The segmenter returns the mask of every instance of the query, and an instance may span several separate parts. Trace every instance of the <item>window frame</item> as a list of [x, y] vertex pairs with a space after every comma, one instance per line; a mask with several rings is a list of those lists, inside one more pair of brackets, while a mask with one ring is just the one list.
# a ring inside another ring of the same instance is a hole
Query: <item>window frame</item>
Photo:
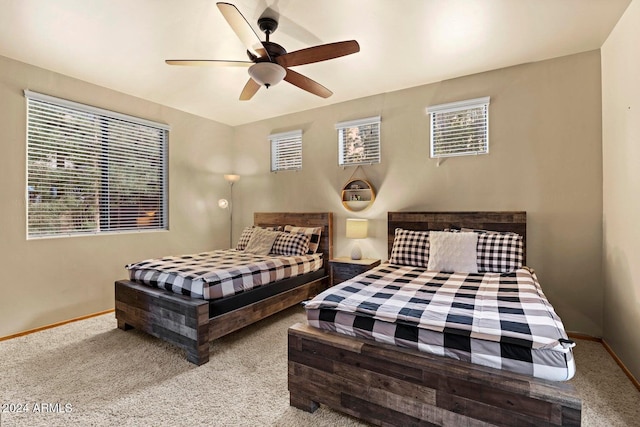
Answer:
[[[380, 115], [366, 118], [336, 123], [335, 127], [338, 132], [338, 165], [342, 167], [364, 165], [376, 164], [381, 162], [381, 120]], [[376, 135], [370, 140], [363, 141], [363, 159], [359, 161], [348, 161], [345, 153], [347, 150], [346, 146], [347, 142], [345, 134], [348, 129], [358, 129], [358, 138], [361, 132], [366, 132], [370, 129], [360, 129], [366, 127], [372, 126], [376, 124]]]
[[[440, 158], [487, 154], [489, 153], [489, 111], [490, 97], [484, 97], [431, 106], [426, 109], [430, 116], [430, 158]], [[463, 112], [466, 111], [472, 112], [477, 109], [476, 114], [482, 114], [483, 124], [478, 126], [474, 121], [473, 125], [464, 128], [468, 132], [476, 132], [481, 133], [484, 143], [473, 142], [474, 147], [467, 150], [461, 149], [461, 144], [457, 141], [447, 141], [439, 142], [436, 133], [435, 125], [438, 118], [449, 113]], [[445, 152], [447, 148], [454, 151]], [[449, 143], [448, 147], [445, 145]]]
[[[268, 135], [270, 146], [271, 157], [270, 166], [271, 172], [275, 173], [285, 171], [297, 171], [302, 169], [302, 130], [295, 130], [291, 131]], [[283, 153], [287, 155], [284, 157], [280, 155]]]
[[[25, 230], [27, 240], [36, 239], [168, 230], [168, 173], [168, 147], [170, 126], [144, 119], [32, 91], [25, 89], [26, 123], [26, 145], [25, 201], [26, 219]], [[30, 215], [30, 210], [35, 209], [33, 197], [43, 190], [33, 190], [30, 184], [34, 175], [43, 182], [52, 182], [52, 195], [43, 197], [57, 197], [58, 188], [65, 192], [74, 191], [90, 191], [89, 215], [92, 219], [88, 225], [72, 226], [65, 225], [61, 211], [53, 211], [50, 222], [40, 229]], [[133, 210], [123, 209], [111, 197], [114, 193], [128, 188], [112, 180], [119, 169], [113, 165], [121, 167], [119, 176], [134, 180], [139, 174], [137, 167], [133, 174], [123, 168], [131, 154], [123, 154], [123, 147], [127, 153], [135, 153], [134, 147], [143, 152], [131, 160], [145, 158], [152, 166], [141, 171], [150, 173], [156, 178], [149, 182], [156, 187], [151, 191], [144, 190], [134, 196], [139, 212], [145, 203], [143, 196], [151, 197], [145, 201], [157, 209], [145, 213], [152, 219], [132, 216]], [[57, 185], [56, 173], [71, 173], [70, 183], [77, 183], [79, 190]], [[74, 160], [63, 159], [64, 165], [60, 167], [59, 153], [78, 156], [88, 162], [90, 168], [85, 169]], [[76, 121], [66, 127], [61, 117], [66, 113]], [[37, 165], [34, 156], [39, 155], [47, 157], [43, 165]], [[41, 131], [52, 124], [59, 126], [43, 135]], [[96, 152], [95, 145], [104, 146], [104, 152]], [[59, 145], [57, 149], [49, 147], [50, 143]], [[45, 166], [55, 160], [56, 166]], [[79, 117], [83, 117], [84, 122], [78, 124]], [[69, 134], [59, 135], [61, 129]], [[87, 152], [96, 155], [87, 158]]]

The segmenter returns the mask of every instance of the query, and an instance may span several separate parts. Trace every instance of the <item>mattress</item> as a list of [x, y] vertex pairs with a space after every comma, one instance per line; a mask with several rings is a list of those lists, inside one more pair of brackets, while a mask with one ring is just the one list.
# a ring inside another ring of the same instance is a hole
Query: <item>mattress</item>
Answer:
[[405, 347], [482, 365], [555, 381], [568, 380], [575, 374], [575, 366], [572, 350], [574, 343], [568, 339], [562, 322], [543, 293], [534, 271], [525, 267], [510, 273], [486, 273], [470, 274], [428, 271], [424, 268], [398, 265], [386, 263], [354, 278], [326, 290], [306, 304], [308, 324], [317, 328]]
[[200, 299], [213, 300], [232, 296], [270, 283], [316, 271], [323, 267], [322, 254], [316, 254], [300, 256], [258, 255], [232, 249], [227, 250], [219, 250], [180, 256], [168, 256], [156, 259], [150, 259], [127, 265], [130, 280], [139, 283]]

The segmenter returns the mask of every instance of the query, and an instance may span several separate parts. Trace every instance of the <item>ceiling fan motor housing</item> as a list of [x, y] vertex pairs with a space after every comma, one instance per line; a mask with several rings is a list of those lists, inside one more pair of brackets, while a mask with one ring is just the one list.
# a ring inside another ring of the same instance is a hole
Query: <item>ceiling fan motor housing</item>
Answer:
[[[287, 52], [282, 46], [276, 43], [266, 41], [262, 43], [265, 49], [268, 53], [272, 60], [272, 62], [275, 62], [275, 58], [282, 55], [286, 54]], [[257, 59], [257, 62], [262, 62], [270, 60], [267, 56]]]
[[255, 64], [249, 68], [249, 74], [254, 81], [267, 88], [280, 82], [286, 76], [286, 70], [276, 62], [276, 58], [287, 53], [285, 49], [278, 44], [269, 41], [269, 35], [273, 33], [277, 28], [278, 22], [272, 18], [265, 17], [258, 19], [258, 26], [266, 35], [266, 41], [261, 43], [268, 54], [262, 57], [252, 58]]
[[261, 31], [263, 31], [267, 36], [267, 40], [270, 33], [271, 35], [276, 30], [278, 26], [278, 22], [275, 19], [267, 17], [263, 17], [258, 19], [258, 25]]

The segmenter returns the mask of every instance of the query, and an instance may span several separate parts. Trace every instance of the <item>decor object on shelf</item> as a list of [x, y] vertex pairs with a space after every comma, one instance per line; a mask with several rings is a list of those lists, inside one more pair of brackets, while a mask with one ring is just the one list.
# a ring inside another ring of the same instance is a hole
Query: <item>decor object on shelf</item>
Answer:
[[[362, 239], [367, 238], [368, 226], [368, 219], [347, 219], [346, 224], [346, 237], [350, 239]], [[355, 242], [351, 252], [351, 259], [356, 260], [360, 260], [362, 257], [362, 253], [360, 248], [358, 244]]]
[[229, 246], [231, 249], [233, 242], [232, 238], [233, 224], [233, 211], [232, 207], [233, 199], [233, 187], [234, 183], [240, 179], [240, 176], [236, 174], [225, 174], [224, 178], [230, 185], [230, 196], [228, 200], [223, 198], [218, 200], [218, 204], [219, 208], [224, 209], [229, 209], [229, 216], [230, 220], [229, 229]]

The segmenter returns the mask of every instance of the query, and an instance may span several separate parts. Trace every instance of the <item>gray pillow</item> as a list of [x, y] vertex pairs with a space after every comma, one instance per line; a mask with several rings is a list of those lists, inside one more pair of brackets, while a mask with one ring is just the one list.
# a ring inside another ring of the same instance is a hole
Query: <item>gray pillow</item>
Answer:
[[253, 253], [259, 255], [268, 255], [271, 251], [271, 249], [275, 240], [281, 232], [277, 231], [271, 231], [259, 228], [255, 228], [249, 240], [245, 249], [245, 252]]

